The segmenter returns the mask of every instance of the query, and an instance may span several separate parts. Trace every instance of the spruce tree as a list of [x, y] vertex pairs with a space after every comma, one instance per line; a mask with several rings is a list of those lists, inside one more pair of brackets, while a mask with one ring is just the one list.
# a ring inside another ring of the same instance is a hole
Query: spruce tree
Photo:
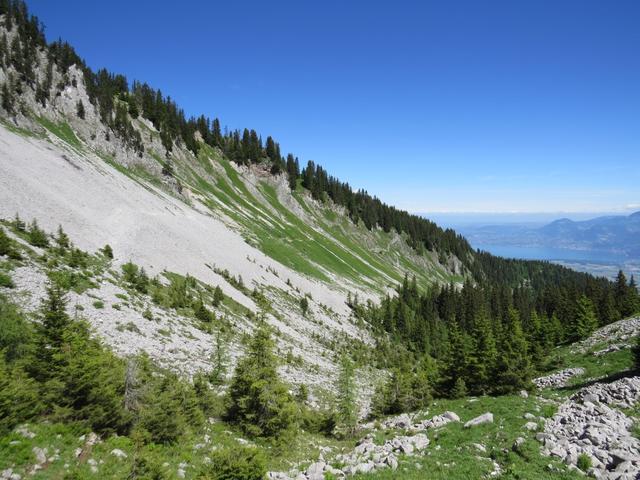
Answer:
[[215, 286], [217, 287], [214, 289], [212, 305], [216, 307], [219, 307], [224, 299], [224, 294], [219, 286]]
[[587, 337], [598, 327], [598, 322], [593, 305], [590, 299], [583, 295], [582, 295], [577, 304], [577, 310], [576, 323], [574, 327], [577, 339], [582, 339]]
[[496, 381], [495, 390], [498, 393], [506, 393], [528, 388], [530, 384], [532, 372], [527, 342], [523, 332], [518, 311], [513, 308], [509, 308], [505, 325], [503, 329], [498, 356]]
[[37, 247], [46, 248], [49, 246], [49, 241], [47, 235], [39, 226], [35, 218], [30, 225], [28, 231], [28, 240], [30, 244]]
[[338, 422], [336, 426], [335, 433], [340, 436], [350, 436], [354, 434], [357, 424], [358, 417], [357, 413], [356, 396], [355, 374], [353, 362], [347, 355], [343, 355], [340, 364], [340, 371], [337, 384], [338, 400], [337, 404]]
[[232, 423], [236, 424], [249, 435], [255, 437], [275, 437], [281, 439], [286, 439], [292, 435], [297, 421], [297, 408], [294, 401], [285, 386], [280, 379], [277, 372], [277, 360], [273, 352], [274, 345], [269, 328], [264, 324], [258, 327], [248, 346], [245, 356], [238, 361], [228, 392], [225, 418]]
[[473, 351], [469, 358], [469, 369], [470, 371], [468, 388], [475, 393], [485, 393], [488, 385], [495, 371], [495, 366], [497, 355], [496, 344], [490, 322], [485, 312], [481, 311], [476, 316], [472, 333], [473, 347]]
[[215, 386], [223, 385], [225, 381], [228, 365], [228, 354], [226, 344], [225, 346], [226, 339], [221, 331], [218, 331], [215, 336], [211, 355], [210, 356], [210, 361], [212, 365], [211, 371], [209, 373], [208, 378], [210, 383]]
[[79, 118], [84, 120], [85, 118], [85, 108], [83, 103], [82, 100], [78, 100], [76, 107], [76, 111], [77, 115]]
[[5, 232], [3, 228], [0, 228], [0, 257], [5, 255], [9, 256], [13, 251], [12, 242], [8, 236]]
[[62, 348], [65, 330], [69, 326], [71, 321], [66, 311], [66, 296], [61, 287], [54, 283], [47, 286], [47, 296], [43, 301], [41, 308], [41, 322], [38, 327], [34, 362], [30, 365], [34, 378], [42, 382], [54, 377], [60, 367], [58, 354]]
[[6, 81], [2, 87], [2, 107], [7, 113], [12, 114], [14, 113], [14, 104], [15, 102], [13, 94]]

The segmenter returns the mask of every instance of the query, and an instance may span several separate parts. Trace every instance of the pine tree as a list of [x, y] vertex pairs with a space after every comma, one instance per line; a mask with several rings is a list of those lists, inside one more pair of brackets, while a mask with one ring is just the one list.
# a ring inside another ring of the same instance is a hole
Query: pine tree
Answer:
[[45, 381], [55, 376], [57, 370], [60, 366], [58, 362], [58, 354], [62, 348], [65, 331], [69, 326], [71, 321], [66, 311], [66, 297], [64, 291], [56, 284], [52, 284], [47, 287], [47, 296], [43, 302], [41, 309], [41, 317], [42, 321], [37, 330], [38, 335], [36, 343], [35, 358], [31, 367], [33, 370], [33, 376], [40, 381]]
[[503, 332], [498, 356], [496, 381], [495, 390], [498, 393], [506, 393], [528, 388], [532, 374], [530, 358], [528, 352], [528, 346], [522, 328], [518, 312], [513, 308], [509, 308], [507, 317]]
[[470, 366], [469, 385], [466, 385], [475, 393], [485, 393], [488, 385], [494, 373], [497, 354], [496, 344], [489, 319], [485, 313], [481, 311], [476, 316], [474, 323], [474, 328], [471, 336], [473, 340], [473, 351], [469, 358]]
[[337, 383], [338, 401], [337, 405], [338, 421], [334, 432], [340, 436], [352, 436], [355, 432], [358, 418], [357, 414], [356, 395], [355, 375], [353, 362], [347, 355], [343, 355], [340, 364], [340, 372]]
[[222, 332], [218, 331], [215, 337], [212, 352], [210, 356], [210, 360], [212, 367], [208, 377], [210, 383], [215, 386], [219, 386], [224, 384], [228, 367], [228, 355], [224, 336]]
[[213, 296], [213, 300], [212, 302], [213, 306], [218, 307], [220, 306], [224, 299], [224, 294], [219, 286], [215, 286], [217, 287], [214, 290]]
[[2, 87], [2, 107], [7, 113], [12, 114], [14, 113], [14, 104], [15, 102], [13, 94], [6, 81]]
[[76, 111], [77, 115], [79, 118], [84, 120], [85, 118], [85, 108], [83, 103], [82, 100], [78, 100], [76, 107]]
[[614, 292], [617, 309], [622, 317], [625, 318], [633, 314], [635, 309], [634, 300], [637, 296], [637, 289], [635, 292], [631, 292], [624, 273], [620, 269], [615, 282]]
[[63, 230], [61, 225], [59, 225], [57, 232], [57, 237], [56, 235], [55, 240], [61, 252], [63, 252], [70, 247], [70, 241], [68, 236]]
[[309, 306], [309, 304], [308, 300], [306, 296], [303, 296], [300, 301], [300, 305], [302, 312], [303, 316], [306, 316]]
[[277, 361], [273, 351], [274, 346], [270, 331], [266, 325], [261, 325], [256, 331], [247, 349], [245, 356], [238, 361], [228, 392], [225, 418], [229, 421], [238, 425], [249, 435], [256, 437], [275, 437], [281, 439], [286, 439], [292, 435], [297, 421], [297, 408], [287, 389], [278, 376], [276, 368]]
[[472, 341], [466, 333], [461, 331], [459, 326], [454, 321], [449, 330], [449, 341], [448, 356], [445, 369], [445, 390], [452, 392], [456, 382], [461, 379], [465, 381], [469, 378], [470, 362], [472, 351]]
[[30, 244], [37, 247], [46, 248], [49, 246], [49, 242], [48, 238], [46, 234], [39, 226], [35, 218], [30, 225], [28, 231], [28, 239]]
[[25, 222], [21, 219], [18, 213], [16, 213], [13, 223], [14, 228], [19, 232], [25, 232], [26, 230], [26, 226]]
[[576, 323], [574, 328], [577, 339], [582, 339], [587, 337], [598, 327], [598, 322], [593, 304], [590, 299], [583, 295], [582, 295], [578, 301], [577, 306], [577, 310]]
[[0, 256], [9, 256], [13, 251], [12, 242], [8, 236], [5, 232], [3, 228], [0, 228]]

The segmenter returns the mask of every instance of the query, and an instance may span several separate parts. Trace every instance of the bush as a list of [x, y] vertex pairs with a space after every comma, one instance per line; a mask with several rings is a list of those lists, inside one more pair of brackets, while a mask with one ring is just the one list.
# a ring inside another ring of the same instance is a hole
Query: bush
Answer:
[[577, 467], [584, 472], [586, 472], [591, 468], [592, 464], [591, 458], [587, 455], [583, 453], [578, 456], [577, 461]]
[[99, 309], [103, 309], [104, 307], [104, 302], [100, 300], [97, 300], [93, 302], [93, 304], [94, 308]]
[[212, 454], [210, 464], [204, 467], [198, 478], [202, 480], [262, 480], [267, 473], [265, 460], [260, 451], [254, 448], [244, 447], [226, 449], [217, 451]]
[[7, 273], [1, 272], [0, 273], [0, 287], [10, 288], [14, 288], [14, 284], [11, 278]]
[[136, 454], [133, 460], [131, 470], [128, 479], [137, 480], [163, 480], [167, 478], [159, 462], [152, 459], [150, 456], [146, 455]]

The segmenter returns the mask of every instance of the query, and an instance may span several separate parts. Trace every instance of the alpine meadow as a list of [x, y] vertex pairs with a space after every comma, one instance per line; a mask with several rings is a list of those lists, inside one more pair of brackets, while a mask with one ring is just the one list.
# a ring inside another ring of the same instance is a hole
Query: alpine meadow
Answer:
[[[80, 56], [85, 46], [46, 38], [44, 25], [23, 0], [0, 0], [0, 479], [198, 479], [202, 480], [443, 479], [640, 479], [640, 294], [635, 278], [622, 271], [612, 280], [549, 262], [500, 257], [474, 248], [463, 236], [420, 215], [388, 203], [361, 187], [361, 178], [339, 178], [303, 152], [289, 153], [278, 139], [250, 127], [232, 128], [211, 114], [194, 113], [154, 85], [94, 66]], [[395, 168], [413, 175], [400, 156], [381, 165], [355, 159], [362, 171]], [[161, 54], [150, 40], [145, 47], [151, 56]], [[391, 139], [371, 138], [371, 143], [392, 143]], [[72, 14], [63, 1], [54, 8]]]

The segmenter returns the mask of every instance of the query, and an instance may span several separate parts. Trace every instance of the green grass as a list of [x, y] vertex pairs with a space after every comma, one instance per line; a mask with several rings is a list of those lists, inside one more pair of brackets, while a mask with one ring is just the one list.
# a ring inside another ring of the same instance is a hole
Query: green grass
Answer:
[[[540, 445], [535, 439], [535, 432], [530, 432], [523, 428], [526, 421], [522, 416], [528, 412], [539, 415], [535, 398], [523, 399], [517, 396], [504, 396], [502, 397], [481, 397], [474, 401], [467, 399], [437, 401], [429, 411], [429, 416], [449, 410], [457, 413], [461, 419], [461, 423], [451, 423], [438, 430], [426, 432], [431, 442], [426, 451], [427, 455], [401, 458], [398, 470], [385, 469], [371, 474], [354, 476], [353, 479], [407, 479], [462, 480], [483, 478], [493, 470], [493, 464], [488, 458], [494, 459], [501, 467], [503, 473], [499, 478], [516, 479], [582, 479], [582, 475], [569, 471], [554, 457], [545, 457], [540, 454]], [[463, 427], [464, 422], [486, 412], [492, 412], [494, 416], [494, 423], [481, 425], [467, 429]], [[525, 443], [514, 452], [513, 445], [517, 437], [525, 437]], [[486, 446], [486, 454], [477, 450], [474, 443]], [[552, 472], [547, 468], [550, 463], [560, 471]]]
[[[594, 348], [584, 353], [572, 353], [571, 349], [576, 347], [571, 346], [567, 346], [557, 349], [553, 354], [551, 363], [561, 369], [572, 367], [581, 367], [585, 369], [585, 373], [570, 379], [566, 387], [560, 390], [563, 394], [569, 395], [592, 382], [596, 379], [614, 379], [630, 371], [633, 366], [633, 357], [630, 349], [624, 349], [599, 356], [594, 356], [592, 352], [600, 348]], [[558, 392], [554, 390], [550, 393]]]
[[38, 122], [50, 132], [77, 150], [82, 152], [82, 144], [68, 123], [65, 122], [55, 123], [44, 117], [37, 117]]

